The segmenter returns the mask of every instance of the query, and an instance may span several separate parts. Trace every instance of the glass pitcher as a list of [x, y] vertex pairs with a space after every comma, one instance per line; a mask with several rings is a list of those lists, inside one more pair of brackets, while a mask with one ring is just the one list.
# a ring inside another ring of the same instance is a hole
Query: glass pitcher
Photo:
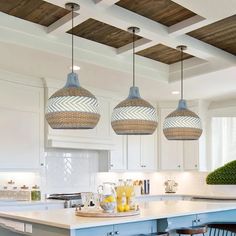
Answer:
[[116, 196], [115, 183], [109, 182], [104, 182], [103, 184], [98, 186], [98, 193], [103, 196], [112, 196], [116, 198]]
[[100, 205], [104, 212], [114, 212], [116, 209], [117, 204], [116, 201], [117, 197], [115, 187], [115, 183], [108, 182], [104, 182], [103, 184], [98, 186], [98, 192], [100, 200]]

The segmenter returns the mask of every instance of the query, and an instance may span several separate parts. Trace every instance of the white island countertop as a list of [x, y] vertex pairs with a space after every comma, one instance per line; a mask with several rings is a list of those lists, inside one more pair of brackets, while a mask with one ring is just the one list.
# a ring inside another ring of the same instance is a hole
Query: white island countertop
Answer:
[[164, 197], [162, 198], [169, 197], [173, 197], [171, 198], [178, 197], [195, 199], [218, 200], [228, 200], [235, 201], [236, 203], [236, 195], [234, 194], [222, 194], [206, 193], [198, 194], [194, 193], [190, 194], [182, 193], [158, 193], [160, 194], [156, 194], [138, 195], [137, 197], [138, 201], [140, 199], [154, 199], [160, 197]]
[[224, 202], [204, 202], [182, 201], [157, 201], [155, 202], [150, 202], [144, 203], [140, 205], [141, 210], [141, 214], [137, 216], [126, 217], [112, 218], [99, 218], [83, 217], [79, 217], [75, 215], [75, 209], [65, 209], [45, 211], [16, 212], [0, 212], [0, 217], [4, 217], [17, 220], [21, 220], [27, 222], [35, 223], [67, 229], [77, 229], [93, 227], [134, 222], [167, 218], [174, 217], [184, 216], [188, 215], [206, 213], [223, 211], [228, 210], [232, 210], [236, 209], [236, 203]]

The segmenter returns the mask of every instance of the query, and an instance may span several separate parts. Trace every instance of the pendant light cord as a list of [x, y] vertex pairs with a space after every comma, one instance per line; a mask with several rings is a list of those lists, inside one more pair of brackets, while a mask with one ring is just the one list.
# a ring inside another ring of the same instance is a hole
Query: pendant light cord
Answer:
[[71, 8], [72, 18], [72, 32], [71, 30], [72, 38], [72, 73], [74, 73], [74, 7], [72, 4]]
[[135, 28], [133, 28], [133, 87], [135, 87]]
[[181, 100], [183, 100], [183, 48], [181, 48]]

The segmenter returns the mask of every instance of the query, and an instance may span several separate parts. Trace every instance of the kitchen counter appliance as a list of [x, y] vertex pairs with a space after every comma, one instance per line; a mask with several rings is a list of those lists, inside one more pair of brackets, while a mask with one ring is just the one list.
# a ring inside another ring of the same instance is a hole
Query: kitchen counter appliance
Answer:
[[81, 206], [82, 206], [82, 202], [81, 193], [68, 193], [64, 194], [50, 194], [47, 198], [47, 199], [54, 200], [62, 200], [66, 201], [64, 203], [64, 207], [67, 208], [74, 208], [80, 205]]

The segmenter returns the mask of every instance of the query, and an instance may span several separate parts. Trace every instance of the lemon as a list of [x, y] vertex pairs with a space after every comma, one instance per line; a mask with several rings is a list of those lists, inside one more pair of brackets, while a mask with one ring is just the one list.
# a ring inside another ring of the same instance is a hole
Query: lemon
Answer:
[[124, 212], [125, 209], [123, 205], [118, 205], [117, 209], [119, 213], [120, 212]]
[[104, 199], [108, 202], [115, 202], [116, 201], [114, 197], [113, 196], [109, 196]]
[[124, 211], [130, 211], [130, 206], [129, 205], [125, 205], [124, 207]]

